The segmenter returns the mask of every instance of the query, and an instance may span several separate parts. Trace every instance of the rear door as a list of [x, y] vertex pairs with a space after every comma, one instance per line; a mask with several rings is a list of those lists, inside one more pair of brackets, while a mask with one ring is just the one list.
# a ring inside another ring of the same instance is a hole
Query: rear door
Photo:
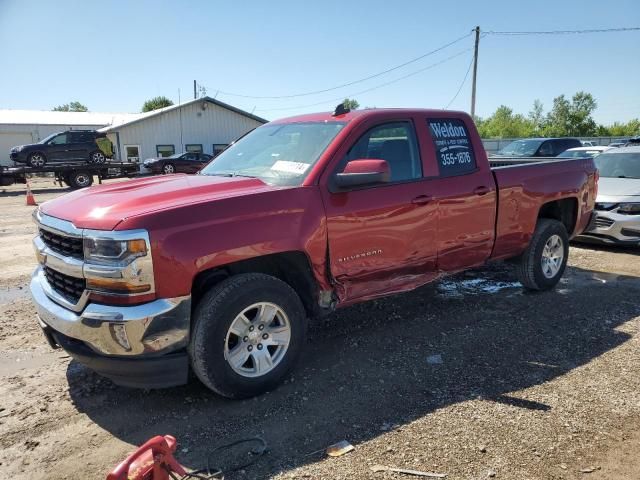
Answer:
[[88, 160], [89, 156], [88, 146], [89, 142], [89, 134], [85, 132], [67, 132], [67, 141], [66, 158], [70, 160]]
[[425, 178], [413, 117], [400, 117], [389, 121], [371, 120], [355, 129], [337, 153], [338, 161], [330, 175], [342, 172], [347, 162], [355, 159], [374, 158], [387, 160], [391, 169], [391, 182], [382, 184], [339, 191], [329, 185], [321, 186], [327, 217], [330, 271], [337, 284], [337, 290], [341, 303], [408, 289], [429, 281], [436, 275], [436, 255], [437, 207], [430, 194], [433, 181]]
[[495, 181], [489, 166], [487, 158], [474, 125], [460, 118], [451, 117], [437, 118], [423, 118], [428, 128], [426, 135], [430, 144], [427, 161], [437, 165], [438, 180], [433, 191], [438, 204], [437, 260], [438, 270], [450, 272], [481, 264], [489, 258], [494, 244], [497, 197]]

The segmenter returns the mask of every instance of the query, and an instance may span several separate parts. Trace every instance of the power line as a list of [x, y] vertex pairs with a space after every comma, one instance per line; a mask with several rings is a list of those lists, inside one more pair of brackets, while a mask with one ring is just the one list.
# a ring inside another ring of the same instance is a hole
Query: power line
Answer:
[[345, 98], [357, 96], [395, 83], [433, 68], [456, 58], [474, 49], [472, 48], [468, 48], [437, 62], [405, 75], [392, 80], [372, 87], [361, 91], [322, 101], [310, 104], [296, 106], [294, 107], [272, 108], [258, 109], [255, 111], [272, 111], [293, 110], [302, 109], [315, 106], [332, 103], [343, 100]]
[[471, 70], [471, 68], [474, 62], [474, 56], [472, 56], [471, 60], [468, 67], [463, 79], [455, 95], [454, 96], [444, 108], [444, 110], [448, 109], [450, 105], [454, 102], [460, 93], [466, 81]]
[[497, 35], [555, 35], [578, 34], [607, 33], [633, 31], [640, 31], [640, 27], [624, 27], [622, 28], [590, 29], [574, 30], [537, 31], [485, 31], [484, 34]]
[[470, 32], [448, 43], [428, 52], [403, 63], [363, 78], [324, 89], [287, 95], [273, 96], [260, 96], [248, 95], [224, 91], [217, 89], [211, 89], [211, 91], [216, 91], [220, 94], [242, 98], [255, 99], [282, 99], [308, 96], [335, 90], [370, 80], [399, 69], [423, 59], [447, 48], [469, 37], [472, 33]]

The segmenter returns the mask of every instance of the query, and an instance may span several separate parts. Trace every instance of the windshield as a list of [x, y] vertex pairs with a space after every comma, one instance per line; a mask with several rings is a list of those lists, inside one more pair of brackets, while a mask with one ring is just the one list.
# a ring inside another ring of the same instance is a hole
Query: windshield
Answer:
[[180, 158], [183, 154], [184, 153], [176, 153], [172, 155], [167, 157], [163, 157], [163, 158], [176, 159]]
[[631, 178], [640, 179], [640, 152], [635, 153], [605, 153], [599, 156], [594, 160], [599, 171], [600, 177], [621, 178]]
[[256, 129], [225, 150], [199, 173], [203, 175], [240, 176], [259, 178], [267, 184], [292, 186], [301, 184], [326, 148], [344, 126], [345, 122], [326, 122], [322, 121], [284, 124], [268, 124]]
[[536, 152], [540, 145], [542, 144], [543, 140], [519, 140], [512, 142], [498, 152], [499, 155], [510, 156], [533, 156]]
[[46, 137], [39, 142], [37, 143], [41, 144], [44, 144], [48, 142], [50, 140], [56, 136], [60, 134], [60, 132], [56, 132], [58, 133], [54, 133]]
[[597, 150], [566, 150], [556, 157], [563, 158], [592, 158], [602, 153], [601, 151]]

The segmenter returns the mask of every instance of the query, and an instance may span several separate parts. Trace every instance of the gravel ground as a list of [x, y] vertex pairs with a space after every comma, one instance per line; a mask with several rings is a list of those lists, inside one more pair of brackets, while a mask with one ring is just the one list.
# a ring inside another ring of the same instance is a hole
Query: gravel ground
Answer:
[[[312, 325], [307, 347], [299, 367], [280, 389], [255, 399], [234, 402], [216, 397], [195, 381], [184, 387], [158, 391], [142, 391], [117, 387], [72, 361], [60, 350], [50, 350], [38, 329], [25, 286], [35, 263], [30, 243], [34, 230], [21, 186], [11, 186], [0, 194], [0, 365], [0, 479], [100, 479], [134, 447], [154, 435], [172, 433], [180, 442], [177, 458], [189, 468], [206, 466], [209, 451], [222, 444], [260, 434], [268, 443], [268, 453], [243, 470], [230, 473], [226, 478], [398, 479], [411, 477], [396, 473], [371, 471], [377, 465], [445, 473], [448, 479], [640, 479], [640, 394], [639, 385], [640, 251], [573, 246], [566, 276], [555, 291], [537, 294], [523, 293], [509, 264], [498, 264], [467, 272], [409, 293], [348, 308]], [[211, 464], [230, 469], [248, 460], [241, 447], [211, 457]], [[325, 447], [346, 438], [356, 449], [338, 459], [325, 456]], [[40, 179], [33, 184], [38, 202], [66, 191]]]

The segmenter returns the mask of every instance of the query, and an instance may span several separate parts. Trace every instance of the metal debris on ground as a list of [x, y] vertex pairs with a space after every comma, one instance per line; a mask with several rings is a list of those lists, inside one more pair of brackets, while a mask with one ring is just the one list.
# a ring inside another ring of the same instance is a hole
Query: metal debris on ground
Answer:
[[344, 440], [339, 442], [328, 447], [326, 450], [327, 455], [334, 457], [342, 456], [343, 455], [354, 450], [354, 446], [348, 442], [348, 441]]
[[381, 465], [375, 465], [369, 468], [374, 472], [390, 472], [399, 473], [416, 476], [434, 478], [444, 478], [448, 475], [440, 473], [427, 472], [415, 470], [398, 468]]

